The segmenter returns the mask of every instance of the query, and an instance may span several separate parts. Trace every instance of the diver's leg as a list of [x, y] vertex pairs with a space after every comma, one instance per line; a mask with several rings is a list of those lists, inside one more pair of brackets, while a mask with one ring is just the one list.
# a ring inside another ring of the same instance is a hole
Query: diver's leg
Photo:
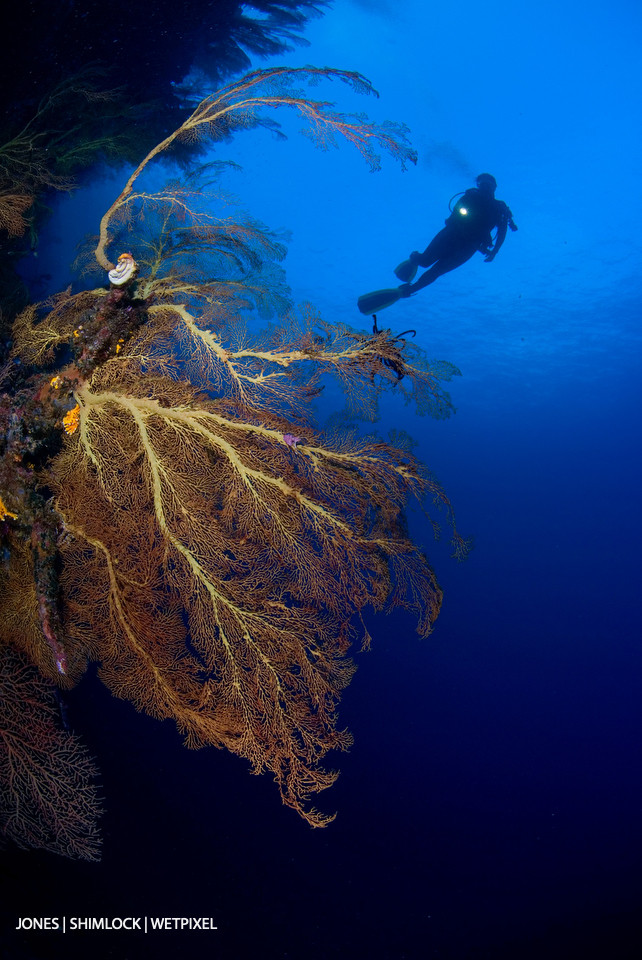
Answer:
[[415, 251], [411, 253], [409, 259], [414, 263], [424, 268], [429, 267], [438, 260], [445, 256], [449, 252], [452, 245], [452, 240], [447, 229], [444, 229], [437, 234], [426, 248], [423, 253]]
[[473, 247], [468, 245], [455, 252], [452, 252], [436, 261], [416, 282], [403, 285], [404, 289], [401, 293], [401, 297], [407, 297], [417, 292], [433, 282], [440, 276], [457, 268], [471, 258], [478, 249], [478, 244]]

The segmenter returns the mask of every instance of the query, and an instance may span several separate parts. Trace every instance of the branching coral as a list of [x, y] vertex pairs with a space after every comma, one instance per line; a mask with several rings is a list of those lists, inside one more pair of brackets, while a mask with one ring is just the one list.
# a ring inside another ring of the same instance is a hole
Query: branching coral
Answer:
[[[321, 79], [336, 79], [347, 84], [359, 93], [378, 95], [368, 80], [358, 73], [310, 67], [291, 69], [278, 67], [251, 73], [203, 100], [185, 122], [149, 153], [133, 172], [121, 193], [101, 219], [99, 241], [95, 254], [98, 263], [107, 271], [113, 267], [106, 254], [110, 227], [115, 218], [125, 218], [137, 202], [145, 199], [145, 195], [133, 192], [134, 184], [150, 162], [177, 142], [193, 142], [206, 139], [221, 141], [241, 127], [266, 126], [278, 130], [278, 124], [265, 111], [286, 107], [296, 110], [306, 121], [306, 132], [322, 149], [335, 144], [337, 136], [343, 137], [356, 147], [372, 169], [378, 169], [380, 160], [377, 150], [384, 150], [392, 155], [404, 165], [407, 161], [416, 162], [416, 154], [407, 144], [404, 127], [400, 124], [388, 123], [380, 125], [366, 121], [363, 117], [350, 116], [334, 113], [332, 103], [310, 100], [292, 85], [297, 82], [317, 82]], [[176, 207], [177, 200], [170, 194], [167, 201]]]
[[[20, 130], [12, 132], [0, 146], [0, 231], [5, 229], [11, 238], [26, 233], [30, 223], [27, 212], [45, 190], [71, 190], [74, 184], [72, 174], [101, 155], [116, 154], [124, 149], [125, 131], [117, 137], [101, 135], [94, 126], [96, 107], [100, 106], [100, 119], [104, 127], [112, 112], [122, 114], [123, 104], [118, 102], [118, 91], [99, 90], [96, 84], [99, 71], [88, 68], [59, 84], [40, 101], [33, 115]], [[75, 116], [75, 124], [68, 123], [70, 115]]]
[[[81, 674], [88, 659], [97, 660], [109, 689], [157, 717], [174, 719], [190, 746], [220, 745], [249, 760], [254, 772], [271, 771], [285, 802], [316, 827], [332, 819], [309, 805], [312, 794], [332, 784], [337, 774], [320, 765], [329, 750], [348, 746], [351, 736], [337, 727], [337, 700], [355, 670], [347, 651], [355, 638], [370, 642], [360, 615], [368, 606], [378, 612], [400, 606], [413, 612], [421, 636], [428, 634], [440, 608], [441, 591], [425, 556], [409, 537], [404, 513], [409, 500], [440, 502], [453, 520], [446, 496], [404, 443], [394, 446], [351, 428], [355, 413], [372, 418], [381, 392], [394, 388], [431, 415], [447, 416], [451, 404], [440, 384], [458, 371], [446, 364], [429, 363], [418, 349], [384, 332], [369, 336], [321, 320], [309, 306], [289, 312], [260, 336], [247, 332], [241, 309], [264, 301], [243, 278], [258, 278], [280, 253], [256, 224], [215, 221], [176, 187], [154, 196], [132, 190], [144, 167], [176, 139], [201, 128], [219, 139], [240, 123], [261, 122], [256, 110], [284, 105], [297, 108], [322, 136], [342, 134], [373, 162], [373, 142], [403, 159], [410, 152], [391, 130], [330, 112], [329, 106], [283, 90], [282, 83], [331, 76], [370, 91], [359, 75], [310, 70], [257, 72], [205, 101], [179, 130], [147, 155], [103, 218], [95, 257], [104, 269], [114, 269], [107, 252], [125, 228], [130, 259], [141, 267], [123, 286], [63, 295], [48, 303], [48, 311], [26, 310], [15, 327], [15, 356], [34, 365], [15, 377], [14, 396], [2, 409], [7, 427], [0, 478], [5, 504], [4, 537], [14, 554], [0, 589], [17, 591], [30, 616], [14, 632], [9, 603], [3, 638], [25, 648], [43, 672], [71, 680]], [[329, 377], [336, 380], [347, 397], [351, 416], [325, 430], [316, 423], [312, 404]], [[142, 207], [160, 213], [156, 240], [150, 232], [138, 247], [131, 214]], [[24, 578], [27, 531], [35, 560], [36, 582], [18, 587]], [[455, 531], [456, 552], [466, 547]]]
[[97, 828], [97, 820], [101, 810], [96, 783], [97, 770], [77, 735], [61, 728], [58, 718], [59, 710], [54, 689], [24, 658], [7, 646], [0, 649], [0, 827], [3, 834], [22, 847], [35, 847], [68, 856], [91, 860], [100, 859], [100, 839]]

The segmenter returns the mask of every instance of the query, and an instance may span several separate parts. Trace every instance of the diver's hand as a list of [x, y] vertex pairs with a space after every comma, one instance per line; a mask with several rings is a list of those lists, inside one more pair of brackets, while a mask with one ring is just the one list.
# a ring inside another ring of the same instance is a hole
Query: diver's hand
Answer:
[[491, 249], [489, 249], [486, 256], [484, 258], [484, 262], [492, 262], [496, 256], [496, 252]]

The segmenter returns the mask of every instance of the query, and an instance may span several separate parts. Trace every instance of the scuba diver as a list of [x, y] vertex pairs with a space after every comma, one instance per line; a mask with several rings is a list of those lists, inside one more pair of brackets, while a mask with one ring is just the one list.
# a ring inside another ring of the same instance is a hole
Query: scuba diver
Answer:
[[[398, 287], [375, 291], [364, 295], [358, 299], [358, 309], [365, 314], [370, 314], [391, 305], [400, 299], [409, 297], [433, 282], [442, 275], [462, 265], [478, 251], [483, 252], [485, 262], [492, 262], [504, 242], [508, 226], [513, 231], [517, 230], [509, 207], [494, 196], [497, 185], [495, 178], [486, 172], [476, 178], [476, 186], [459, 195], [453, 208], [451, 199], [451, 213], [445, 222], [445, 226], [433, 239], [423, 253], [415, 251], [395, 269], [395, 276], [404, 282]], [[413, 283], [418, 267], [430, 268]], [[493, 229], [497, 230], [494, 242], [492, 235]]]

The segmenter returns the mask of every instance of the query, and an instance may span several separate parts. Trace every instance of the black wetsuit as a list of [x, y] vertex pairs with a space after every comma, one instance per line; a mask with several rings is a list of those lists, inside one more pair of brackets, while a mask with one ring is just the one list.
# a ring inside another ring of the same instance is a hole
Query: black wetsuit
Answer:
[[492, 243], [491, 230], [498, 229], [495, 246], [498, 250], [505, 237], [511, 213], [507, 205], [487, 192], [474, 187], [465, 191], [446, 221], [446, 226], [434, 238], [421, 255], [411, 255], [413, 261], [422, 267], [431, 267], [414, 283], [406, 285], [405, 295], [409, 295], [431, 283], [440, 276], [460, 266], [480, 250], [488, 254]]

